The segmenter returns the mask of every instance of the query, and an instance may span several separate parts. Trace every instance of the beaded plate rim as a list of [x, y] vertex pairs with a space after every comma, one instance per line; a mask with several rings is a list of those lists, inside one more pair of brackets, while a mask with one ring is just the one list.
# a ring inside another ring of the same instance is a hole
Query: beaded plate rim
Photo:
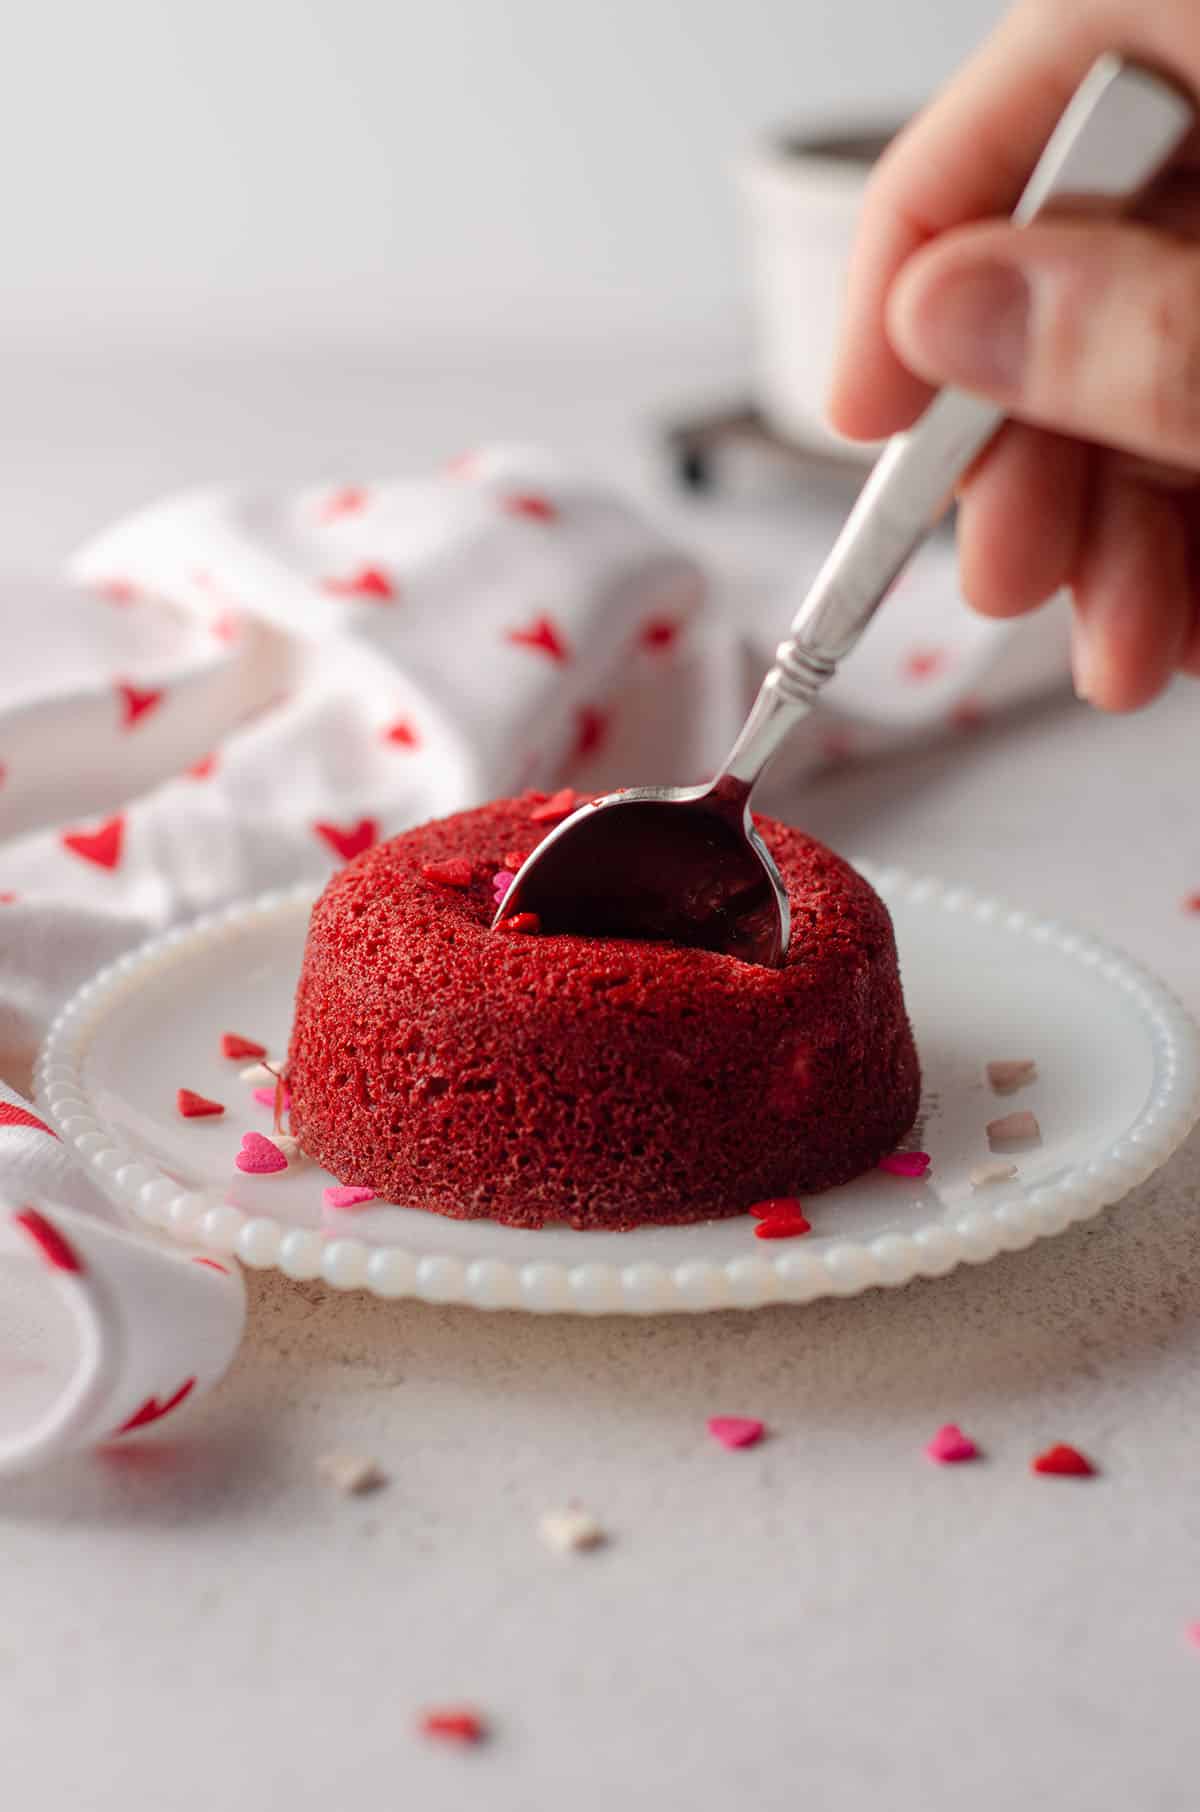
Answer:
[[1139, 963], [1088, 934], [965, 888], [860, 861], [855, 865], [886, 899], [966, 915], [1054, 950], [1125, 993], [1141, 1018], [1152, 1047], [1153, 1081], [1147, 1100], [1122, 1135], [1087, 1162], [1018, 1198], [1003, 1191], [955, 1219], [863, 1241], [837, 1241], [820, 1252], [793, 1248], [776, 1256], [745, 1256], [723, 1262], [636, 1263], [471, 1261], [449, 1254], [421, 1254], [298, 1228], [212, 1200], [212, 1191], [183, 1189], [152, 1162], [117, 1144], [88, 1097], [82, 1065], [99, 1021], [131, 993], [206, 946], [235, 939], [249, 927], [312, 907], [312, 886], [268, 892], [166, 932], [124, 955], [79, 988], [50, 1027], [36, 1068], [36, 1093], [41, 1110], [115, 1203], [154, 1227], [262, 1269], [277, 1268], [295, 1278], [320, 1278], [337, 1289], [363, 1288], [379, 1296], [541, 1312], [608, 1313], [693, 1312], [849, 1295], [945, 1274], [963, 1263], [980, 1263], [1056, 1234], [1118, 1202], [1168, 1160], [1200, 1118], [1200, 1030], [1175, 995]]

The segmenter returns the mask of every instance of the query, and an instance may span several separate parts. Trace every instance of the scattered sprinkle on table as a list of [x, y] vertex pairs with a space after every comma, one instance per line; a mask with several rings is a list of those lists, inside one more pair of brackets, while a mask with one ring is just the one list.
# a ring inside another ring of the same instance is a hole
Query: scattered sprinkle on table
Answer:
[[235, 1166], [244, 1173], [254, 1175], [266, 1175], [285, 1171], [288, 1167], [288, 1157], [278, 1144], [256, 1132], [248, 1132], [242, 1136], [241, 1147], [235, 1157]]
[[263, 1061], [258, 1061], [239, 1072], [239, 1080], [250, 1085], [273, 1085], [277, 1079], [275, 1074]]
[[973, 1189], [983, 1188], [995, 1183], [1012, 1179], [1017, 1176], [1017, 1167], [1011, 1163], [997, 1161], [984, 1164], [973, 1169], [969, 1175], [969, 1182]]
[[214, 1117], [223, 1115], [225, 1111], [224, 1105], [201, 1095], [187, 1088], [181, 1088], [177, 1090], [176, 1103], [179, 1114], [185, 1118], [198, 1117]]
[[284, 1157], [289, 1168], [298, 1165], [306, 1165], [312, 1162], [301, 1149], [299, 1142], [293, 1135], [277, 1132], [273, 1141]]
[[1032, 1461], [1031, 1468], [1034, 1473], [1044, 1475], [1079, 1477], [1095, 1476], [1097, 1468], [1081, 1451], [1065, 1443], [1058, 1443], [1039, 1454]]
[[986, 1129], [988, 1140], [993, 1144], [1006, 1144], [1023, 1141], [1040, 1139], [1041, 1134], [1039, 1122], [1033, 1113], [1027, 1109], [1017, 1111], [988, 1122]]
[[986, 1063], [987, 1079], [994, 1092], [1001, 1095], [1011, 1094], [1037, 1079], [1037, 1066], [1035, 1060], [1022, 1059], [1018, 1060], [997, 1060]]
[[479, 1712], [469, 1707], [448, 1707], [428, 1710], [420, 1715], [419, 1724], [421, 1734], [430, 1739], [467, 1746], [479, 1744], [488, 1736], [488, 1727]]
[[898, 1151], [888, 1155], [879, 1162], [878, 1168], [888, 1173], [909, 1178], [923, 1178], [930, 1168], [931, 1160], [929, 1154], [918, 1151]]
[[981, 1457], [976, 1443], [955, 1424], [947, 1424], [940, 1428], [925, 1447], [926, 1456], [933, 1462], [940, 1465], [963, 1463]]
[[344, 1452], [334, 1452], [321, 1457], [317, 1464], [318, 1472], [344, 1495], [362, 1495], [382, 1487], [387, 1482], [386, 1476], [376, 1462], [369, 1458]]
[[366, 1186], [346, 1186], [337, 1185], [326, 1187], [323, 1192], [323, 1201], [332, 1208], [345, 1209], [361, 1206], [376, 1199], [376, 1191]]
[[540, 1517], [538, 1527], [540, 1537], [546, 1546], [559, 1553], [593, 1549], [605, 1543], [606, 1539], [605, 1531], [591, 1514], [580, 1506], [569, 1505], [563, 1508], [548, 1510]]
[[221, 1053], [225, 1058], [233, 1060], [260, 1059], [267, 1055], [267, 1047], [257, 1041], [247, 1038], [235, 1033], [227, 1032], [222, 1035], [220, 1043]]
[[765, 1435], [765, 1425], [760, 1419], [737, 1416], [715, 1416], [708, 1419], [707, 1427], [709, 1434], [723, 1446], [729, 1449], [738, 1449], [751, 1447], [759, 1443]]

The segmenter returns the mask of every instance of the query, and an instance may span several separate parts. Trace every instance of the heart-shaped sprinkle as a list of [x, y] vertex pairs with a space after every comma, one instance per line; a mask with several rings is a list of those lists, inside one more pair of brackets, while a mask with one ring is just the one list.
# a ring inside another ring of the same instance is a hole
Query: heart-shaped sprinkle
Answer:
[[239, 1072], [239, 1080], [247, 1084], [264, 1087], [273, 1086], [276, 1078], [274, 1073], [264, 1062], [256, 1062]]
[[578, 795], [570, 788], [563, 788], [552, 795], [549, 799], [539, 803], [531, 810], [530, 817], [532, 821], [550, 823], [562, 820], [569, 816], [582, 801], [582, 796]]
[[532, 912], [522, 912], [500, 921], [495, 928], [499, 932], [514, 934], [536, 935], [540, 932], [541, 926], [539, 915]]
[[224, 1115], [225, 1110], [224, 1105], [201, 1095], [187, 1088], [179, 1088], [176, 1098], [178, 1112], [184, 1117], [208, 1117]]
[[1097, 1469], [1083, 1453], [1068, 1444], [1058, 1443], [1036, 1456], [1032, 1462], [1032, 1471], [1037, 1474], [1061, 1476], [1084, 1477], [1094, 1476]]
[[767, 1198], [753, 1204], [746, 1211], [754, 1218], [760, 1220], [771, 1219], [780, 1216], [794, 1216], [802, 1213], [802, 1204], [798, 1198], [790, 1197]]
[[250, 1132], [243, 1135], [240, 1149], [235, 1158], [236, 1168], [245, 1173], [255, 1175], [273, 1174], [288, 1169], [288, 1159], [277, 1145], [263, 1135], [255, 1132]]
[[492, 883], [495, 900], [497, 905], [501, 903], [515, 880], [515, 873], [508, 870], [501, 870], [493, 875]]
[[323, 1190], [323, 1200], [328, 1206], [339, 1209], [347, 1209], [357, 1207], [376, 1199], [376, 1192], [365, 1186], [346, 1186], [338, 1185], [327, 1187]]
[[925, 1453], [930, 1460], [938, 1464], [955, 1464], [965, 1462], [979, 1457], [979, 1451], [976, 1445], [957, 1425], [949, 1424], [941, 1427], [925, 1447]]
[[430, 1710], [421, 1715], [419, 1727], [423, 1735], [432, 1739], [466, 1745], [478, 1744], [486, 1738], [488, 1728], [479, 1713], [467, 1707]]
[[420, 746], [420, 739], [412, 724], [407, 719], [399, 719], [383, 730], [382, 735], [385, 741], [400, 748], [414, 749]]
[[267, 1055], [267, 1047], [261, 1043], [230, 1032], [222, 1034], [220, 1043], [221, 1053], [225, 1058], [234, 1060], [261, 1059]]
[[757, 1444], [765, 1435], [765, 1425], [760, 1419], [735, 1416], [715, 1416], [708, 1419], [707, 1427], [709, 1434], [722, 1445], [729, 1449], [746, 1448]]
[[457, 889], [467, 889], [473, 880], [473, 866], [468, 860], [460, 858], [452, 858], [447, 860], [421, 862], [420, 869], [423, 878], [432, 883]]
[[502, 870], [511, 872], [515, 875], [523, 865], [531, 851], [511, 851], [504, 854], [502, 858]]
[[[272, 1108], [276, 1105], [277, 1091], [277, 1082], [273, 1082], [268, 1086], [255, 1087], [252, 1091], [253, 1099], [260, 1104]], [[291, 1104], [290, 1093], [285, 1085], [283, 1089], [281, 1107], [286, 1111], [290, 1109]]]
[[1039, 1139], [1041, 1135], [1038, 1120], [1030, 1110], [1020, 1110], [989, 1122], [986, 1129], [989, 1141], [994, 1144], [1004, 1144]]
[[882, 1159], [877, 1167], [886, 1173], [912, 1178], [923, 1178], [930, 1167], [931, 1160], [929, 1154], [917, 1151], [897, 1151]]
[[801, 1212], [771, 1215], [759, 1220], [754, 1228], [755, 1238], [767, 1240], [792, 1238], [802, 1236], [811, 1232], [811, 1225]]

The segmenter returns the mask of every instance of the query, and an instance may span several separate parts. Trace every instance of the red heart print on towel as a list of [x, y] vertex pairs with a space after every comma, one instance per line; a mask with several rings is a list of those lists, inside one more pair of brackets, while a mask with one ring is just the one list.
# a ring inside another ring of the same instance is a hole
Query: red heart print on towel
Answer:
[[569, 658], [569, 649], [566, 640], [552, 619], [545, 614], [537, 616], [527, 627], [513, 629], [506, 632], [506, 639], [515, 646], [526, 647], [544, 654], [556, 662], [565, 663]]
[[161, 1403], [153, 1397], [147, 1399], [114, 1433], [113, 1438], [158, 1421], [178, 1407], [188, 1396], [196, 1385], [195, 1376], [189, 1378], [172, 1394]]
[[384, 740], [399, 747], [414, 749], [420, 746], [420, 738], [411, 723], [405, 719], [400, 719], [384, 729], [382, 733]]
[[378, 838], [378, 825], [374, 819], [364, 818], [354, 825], [345, 827], [325, 822], [315, 822], [313, 829], [337, 855], [348, 861], [374, 845]]
[[58, 1136], [50, 1127], [22, 1106], [0, 1099], [0, 1126], [25, 1127], [43, 1132], [54, 1138]]
[[673, 647], [679, 637], [680, 625], [677, 620], [670, 618], [652, 618], [643, 625], [639, 635], [639, 642], [644, 649], [654, 652], [662, 652]]
[[68, 851], [93, 864], [113, 870], [120, 864], [125, 822], [123, 815], [118, 814], [92, 831], [76, 830], [63, 832], [61, 841]]
[[343, 516], [360, 512], [365, 508], [367, 501], [367, 492], [363, 488], [355, 486], [347, 486], [327, 496], [320, 507], [319, 514], [322, 520], [327, 521], [335, 520]]
[[558, 507], [544, 495], [529, 493], [518, 493], [505, 496], [502, 500], [502, 506], [508, 513], [543, 522], [555, 521], [559, 515]]
[[949, 665], [949, 657], [945, 650], [931, 647], [914, 649], [905, 658], [902, 665], [902, 672], [905, 678], [911, 681], [918, 682], [933, 678], [944, 672]]
[[136, 725], [140, 719], [159, 705], [166, 693], [160, 688], [141, 689], [129, 682], [117, 682], [116, 689], [122, 706], [122, 727], [129, 730]]
[[32, 1207], [23, 1209], [14, 1216], [15, 1222], [23, 1228], [40, 1251], [50, 1268], [74, 1274], [83, 1274], [84, 1266], [74, 1248], [45, 1215]]
[[192, 764], [185, 770], [186, 776], [195, 780], [205, 780], [211, 778], [216, 768], [217, 762], [217, 757], [215, 753], [210, 753]]
[[574, 759], [584, 759], [600, 751], [608, 739], [611, 717], [609, 712], [585, 705], [578, 710], [576, 736], [573, 752]]
[[359, 597], [387, 601], [394, 599], [396, 594], [392, 581], [382, 569], [375, 567], [364, 567], [353, 574], [343, 577], [330, 577], [323, 581], [323, 590], [334, 596], [348, 598]]

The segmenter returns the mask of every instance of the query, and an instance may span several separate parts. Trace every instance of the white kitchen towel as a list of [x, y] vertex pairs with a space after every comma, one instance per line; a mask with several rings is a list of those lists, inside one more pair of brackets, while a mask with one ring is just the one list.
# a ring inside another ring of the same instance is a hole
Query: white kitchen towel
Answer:
[[[426, 479], [348, 482], [277, 494], [231, 487], [172, 498], [112, 527], [75, 559], [68, 579], [0, 586], [5, 657], [0, 666], [0, 1077], [23, 1082], [51, 1018], [89, 974], [147, 936], [236, 898], [308, 879], [316, 887], [338, 864], [409, 824], [522, 788], [567, 783], [589, 792], [632, 781], [693, 779], [713, 769], [731, 742], [771, 643], [706, 599], [702, 572], [626, 501], [535, 450], [496, 447]], [[965, 735], [986, 715], [1064, 681], [1066, 628], [1056, 612], [1023, 626], [981, 622], [958, 603], [952, 549], [939, 543], [920, 558], [787, 756], [789, 774], [933, 733]], [[21, 1213], [62, 1218], [113, 1217], [91, 1182], [20, 1095], [0, 1093], [0, 1197], [24, 1257], [51, 1264]], [[0, 1290], [0, 1378], [16, 1364], [4, 1328], [19, 1320], [19, 1375], [38, 1363], [30, 1316], [3, 1315], [16, 1286]], [[232, 1325], [228, 1268], [211, 1268], [212, 1314], [226, 1343]], [[156, 1290], [187, 1289], [191, 1325], [203, 1339], [193, 1300], [204, 1266], [164, 1271]], [[64, 1380], [62, 1303], [44, 1310], [57, 1330], [53, 1377]], [[158, 1421], [175, 1394], [165, 1376], [148, 1396]], [[202, 1383], [216, 1376], [211, 1351], [184, 1372]], [[107, 1288], [133, 1290], [136, 1267], [118, 1265]], [[128, 1325], [149, 1313], [134, 1295], [123, 1307]], [[20, 1439], [10, 1424], [6, 1462], [20, 1464]], [[783, 632], [790, 600], [781, 597], [771, 639]], [[837, 524], [814, 520], [817, 541]], [[51, 1451], [31, 1438], [28, 1457]]]

